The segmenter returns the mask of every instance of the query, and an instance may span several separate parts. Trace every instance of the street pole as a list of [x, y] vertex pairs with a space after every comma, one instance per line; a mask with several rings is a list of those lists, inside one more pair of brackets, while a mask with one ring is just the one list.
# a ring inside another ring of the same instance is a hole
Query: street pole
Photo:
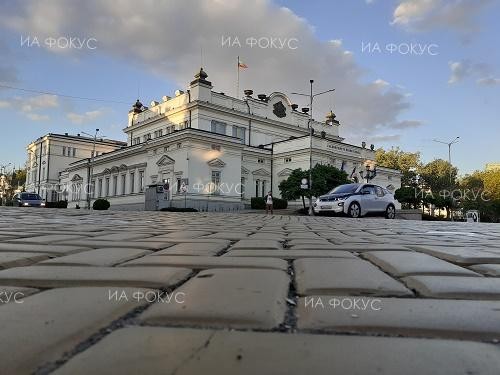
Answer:
[[[99, 131], [99, 129], [97, 128], [93, 137], [93, 150], [91, 154], [89, 170], [89, 175], [87, 183], [87, 209], [90, 210], [91, 196], [89, 186], [91, 184], [93, 172], [93, 166], [95, 157], [96, 147], [96, 143], [97, 135]], [[81, 133], [91, 136], [93, 135], [83, 132]]]
[[[448, 156], [449, 168], [450, 190], [453, 186], [452, 170], [451, 157], [451, 146], [456, 143], [459, 142], [460, 137], [458, 136], [449, 142], [442, 141], [435, 139], [433, 139], [433, 141], [439, 143], [444, 144], [448, 146]], [[453, 214], [452, 207], [450, 207], [450, 218], [452, 222], [453, 220]], [[453, 197], [451, 197], [452, 201], [452, 205], [453, 203]]]
[[312, 192], [312, 163], [313, 165], [312, 158], [312, 152], [313, 148], [312, 142], [313, 134], [314, 130], [312, 125], [313, 117], [313, 101], [314, 97], [330, 92], [332, 92], [336, 89], [327, 90], [319, 93], [313, 94], [313, 86], [314, 80], [310, 79], [310, 93], [306, 94], [293, 92], [290, 94], [305, 96], [309, 96], [310, 101], [309, 112], [308, 126], [309, 132], [309, 176], [308, 187], [310, 191], [309, 202], [309, 208], [308, 212], [309, 216], [313, 216], [314, 212], [313, 213]]

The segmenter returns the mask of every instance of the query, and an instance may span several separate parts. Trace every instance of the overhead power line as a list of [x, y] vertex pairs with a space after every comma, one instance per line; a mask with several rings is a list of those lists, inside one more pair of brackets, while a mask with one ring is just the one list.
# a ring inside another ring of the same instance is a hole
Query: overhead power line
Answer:
[[34, 93], [51, 95], [68, 98], [80, 100], [94, 101], [114, 103], [131, 105], [132, 102], [119, 101], [115, 100], [106, 99], [98, 98], [80, 97], [80, 96], [67, 95], [53, 92], [30, 89], [21, 88], [12, 86], [0, 84], [0, 88], [3, 88], [15, 90]]

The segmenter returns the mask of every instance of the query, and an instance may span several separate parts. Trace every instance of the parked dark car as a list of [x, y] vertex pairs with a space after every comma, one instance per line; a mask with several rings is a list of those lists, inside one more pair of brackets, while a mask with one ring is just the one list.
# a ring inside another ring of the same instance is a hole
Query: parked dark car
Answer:
[[16, 205], [20, 207], [45, 207], [45, 201], [36, 193], [21, 192], [14, 195], [14, 205]]

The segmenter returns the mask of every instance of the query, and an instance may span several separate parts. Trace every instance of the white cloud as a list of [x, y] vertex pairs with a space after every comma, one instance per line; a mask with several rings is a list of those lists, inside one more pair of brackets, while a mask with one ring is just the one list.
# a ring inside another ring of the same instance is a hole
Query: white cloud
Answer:
[[36, 121], [46, 121], [50, 119], [50, 118], [48, 115], [44, 115], [35, 113], [29, 113], [25, 115], [31, 120]]
[[380, 88], [384, 88], [388, 86], [389, 86], [389, 84], [388, 82], [384, 80], [379, 78], [379, 79], [376, 80], [372, 83], [375, 85], [379, 87]]
[[48, 115], [39, 113], [39, 111], [43, 111], [49, 109], [59, 107], [58, 97], [54, 95], [44, 94], [30, 97], [21, 97], [17, 96], [6, 100], [0, 100], [0, 108], [10, 108], [24, 115], [29, 119], [33, 121], [45, 121], [49, 119]]
[[418, 120], [402, 120], [404, 121], [399, 121], [394, 123], [390, 125], [391, 128], [396, 129], [404, 129], [415, 128], [419, 127], [423, 125], [423, 122]]
[[397, 134], [393, 134], [395, 135], [376, 135], [371, 137], [370, 140], [372, 142], [379, 142], [383, 143], [388, 142], [395, 142], [400, 140], [401, 138], [401, 136]]
[[101, 110], [88, 111], [82, 114], [80, 114], [73, 112], [67, 113], [66, 118], [75, 124], [80, 124], [88, 122], [94, 120], [102, 115], [103, 115], [104, 111], [103, 109], [99, 109]]
[[4, 100], [0, 100], [0, 108], [7, 108], [11, 106], [11, 102]]
[[477, 31], [479, 27], [476, 19], [479, 14], [491, 0], [400, 0], [393, 13], [393, 19], [392, 23], [403, 27], [409, 30], [420, 31], [428, 31], [440, 28], [448, 28], [462, 33], [467, 32]]
[[[363, 83], [365, 70], [357, 64], [352, 53], [344, 50], [340, 40], [322, 42], [317, 38], [311, 25], [288, 9], [279, 7], [267, 0], [234, 0], [230, 2], [217, 0], [191, 0], [149, 3], [137, 7], [137, 2], [133, 0], [112, 1], [90, 0], [83, 2], [69, 2], [61, 0], [21, 1], [5, 9], [0, 24], [19, 32], [27, 30], [41, 38], [60, 35], [72, 35], [98, 39], [97, 50], [75, 50], [71, 52], [80, 56], [99, 53], [140, 67], [145, 71], [175, 82], [182, 88], [190, 81], [200, 65], [200, 47], [203, 47], [203, 65], [215, 89], [233, 95], [236, 87], [234, 63], [238, 54], [250, 68], [240, 73], [240, 89], [252, 89], [257, 93], [304, 91], [308, 89], [309, 79], [315, 79], [315, 89], [319, 91], [336, 88], [333, 98], [334, 109], [343, 125], [342, 135], [348, 137], [361, 131], [372, 132], [377, 125], [384, 126], [393, 122], [409, 105], [404, 94], [391, 89], [382, 90], [371, 83]], [[296, 49], [262, 48], [245, 46], [245, 39], [267, 37], [286, 39], [297, 38]], [[326, 95], [317, 99], [314, 112], [320, 119], [329, 109], [331, 100]], [[240, 39], [241, 48], [222, 46], [222, 36]], [[302, 97], [291, 97], [301, 106], [306, 103]], [[159, 98], [144, 97], [143, 102]]]
[[484, 78], [481, 78], [476, 81], [477, 84], [482, 85], [489, 86], [500, 85], [500, 78], [488, 77]]
[[21, 111], [26, 113], [41, 109], [54, 108], [59, 106], [58, 97], [54, 95], [42, 94], [23, 100], [22, 99], [18, 100], [18, 104], [20, 107]]
[[463, 60], [459, 61], [453, 61], [449, 62], [451, 73], [450, 77], [448, 81], [449, 84], [455, 84], [460, 82], [467, 78], [472, 77], [477, 77], [476, 82], [481, 85], [492, 85], [496, 84], [496, 79], [490, 76], [491, 70], [492, 70], [490, 66], [484, 63], [476, 63], [469, 60]]

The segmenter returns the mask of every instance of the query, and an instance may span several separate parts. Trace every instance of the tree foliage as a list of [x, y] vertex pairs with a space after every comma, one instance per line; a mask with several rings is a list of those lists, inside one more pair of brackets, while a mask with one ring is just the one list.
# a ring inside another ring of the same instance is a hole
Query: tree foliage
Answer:
[[309, 180], [309, 171], [307, 170], [297, 169], [293, 170], [287, 179], [282, 181], [279, 185], [279, 189], [283, 199], [290, 200], [302, 199], [304, 208], [305, 208], [305, 197], [317, 197], [326, 193], [335, 187], [343, 184], [350, 183], [345, 172], [338, 169], [332, 166], [317, 164], [312, 169], [312, 189], [301, 189], [301, 182], [303, 178]]
[[387, 151], [379, 147], [375, 154], [375, 159], [378, 166], [398, 170], [402, 172], [401, 185], [404, 186], [415, 186], [416, 180], [416, 171], [421, 167], [420, 154], [419, 152], [411, 153], [413, 152], [406, 152], [398, 148], [392, 148]]

